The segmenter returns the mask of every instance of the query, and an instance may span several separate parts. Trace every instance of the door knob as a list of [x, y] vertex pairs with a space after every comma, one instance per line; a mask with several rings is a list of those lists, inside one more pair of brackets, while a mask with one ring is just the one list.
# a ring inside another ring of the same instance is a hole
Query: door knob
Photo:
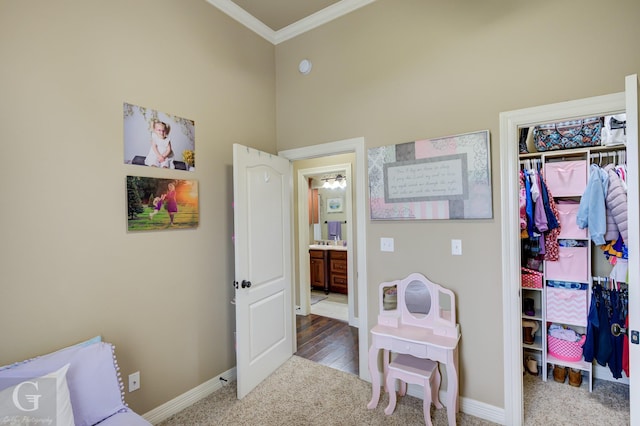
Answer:
[[613, 336], [619, 336], [622, 334], [626, 335], [627, 333], [627, 329], [620, 326], [619, 324], [615, 323], [611, 325], [611, 332]]
[[251, 282], [246, 280], [243, 280], [241, 284], [242, 289], [243, 288], [247, 288], [251, 287]]

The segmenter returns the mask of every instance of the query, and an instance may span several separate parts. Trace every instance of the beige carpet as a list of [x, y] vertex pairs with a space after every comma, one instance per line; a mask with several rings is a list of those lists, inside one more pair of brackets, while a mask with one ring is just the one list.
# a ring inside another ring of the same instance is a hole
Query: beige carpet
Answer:
[[[386, 416], [383, 411], [388, 402], [388, 396], [383, 393], [378, 408], [369, 411], [366, 406], [371, 396], [371, 385], [356, 376], [327, 367], [299, 357], [294, 356], [242, 400], [237, 400], [235, 382], [230, 383], [192, 406], [166, 420], [160, 426], [251, 425], [320, 425], [324, 426], [397, 425], [424, 425], [422, 400], [410, 396], [400, 397], [394, 414]], [[538, 377], [526, 375], [524, 379], [525, 409], [525, 425], [629, 425], [629, 399], [628, 386], [599, 380], [594, 381], [594, 393], [589, 393], [585, 382], [580, 389], [554, 382], [552, 378], [545, 383]], [[492, 425], [492, 423], [458, 412], [457, 425]], [[431, 412], [433, 425], [447, 425], [446, 408], [436, 410], [432, 405]]]
[[555, 382], [551, 371], [549, 371], [547, 382], [543, 382], [541, 378], [526, 374], [523, 379], [525, 425], [546, 425], [551, 426], [582, 425], [609, 425], [622, 426], [630, 424], [629, 415], [630, 406], [629, 401], [629, 385], [603, 380], [594, 379], [593, 392], [589, 393], [587, 381], [583, 380], [582, 386], [578, 388], [570, 386], [567, 379], [564, 383]]
[[[230, 383], [208, 397], [161, 423], [162, 426], [246, 425], [320, 425], [324, 426], [371, 425], [424, 425], [422, 400], [409, 396], [401, 397], [392, 416], [386, 416], [383, 411], [389, 401], [386, 395], [381, 395], [381, 401], [376, 409], [368, 410], [366, 406], [371, 397], [371, 385], [356, 376], [333, 369], [296, 356], [295, 355], [242, 400], [237, 400], [235, 382]], [[491, 425], [492, 423], [459, 413], [457, 419], [459, 425]], [[436, 410], [432, 405], [432, 417], [434, 425], [447, 425], [446, 408]]]

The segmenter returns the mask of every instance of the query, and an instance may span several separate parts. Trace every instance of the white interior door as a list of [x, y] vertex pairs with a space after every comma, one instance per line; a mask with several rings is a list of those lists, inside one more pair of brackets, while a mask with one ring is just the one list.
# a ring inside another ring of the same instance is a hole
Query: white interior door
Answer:
[[292, 287], [291, 222], [291, 177], [290, 164], [287, 159], [235, 144], [233, 149], [234, 206], [236, 337], [237, 395], [239, 400], [293, 355], [294, 349]]
[[[628, 285], [629, 297], [629, 331], [630, 343], [629, 347], [630, 367], [630, 401], [638, 401], [640, 397], [640, 376], [638, 368], [640, 368], [640, 347], [638, 343], [640, 324], [640, 224], [638, 219], [640, 215], [640, 205], [639, 200], [640, 182], [638, 140], [638, 79], [637, 75], [626, 76], [625, 85], [625, 91], [627, 127], [627, 172], [628, 176], [627, 185], [628, 216], [629, 254], [629, 281]], [[640, 404], [630, 403], [630, 424], [634, 425], [640, 423]]]

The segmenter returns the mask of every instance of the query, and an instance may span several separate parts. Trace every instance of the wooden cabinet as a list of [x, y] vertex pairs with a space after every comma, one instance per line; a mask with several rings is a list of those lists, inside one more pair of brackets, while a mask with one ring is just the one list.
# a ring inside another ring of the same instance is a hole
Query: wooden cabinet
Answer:
[[321, 289], [327, 294], [331, 292], [346, 294], [348, 293], [347, 263], [347, 251], [328, 249], [323, 250], [309, 249], [310, 259], [310, 281], [312, 289]]
[[312, 288], [324, 290], [328, 295], [329, 289], [329, 285], [327, 273], [327, 250], [309, 250], [310, 258], [310, 283]]
[[331, 292], [346, 294], [348, 293], [347, 267], [347, 251], [331, 250], [329, 252], [329, 288]]

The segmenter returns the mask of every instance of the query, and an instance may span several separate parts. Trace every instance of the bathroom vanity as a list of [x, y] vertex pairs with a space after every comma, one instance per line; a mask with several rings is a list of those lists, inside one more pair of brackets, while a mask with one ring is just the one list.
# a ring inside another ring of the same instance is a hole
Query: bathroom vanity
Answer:
[[309, 250], [310, 268], [310, 283], [312, 288], [322, 290], [327, 294], [331, 292], [346, 294], [348, 293], [347, 264], [347, 248], [343, 246], [329, 245], [311, 245]]

